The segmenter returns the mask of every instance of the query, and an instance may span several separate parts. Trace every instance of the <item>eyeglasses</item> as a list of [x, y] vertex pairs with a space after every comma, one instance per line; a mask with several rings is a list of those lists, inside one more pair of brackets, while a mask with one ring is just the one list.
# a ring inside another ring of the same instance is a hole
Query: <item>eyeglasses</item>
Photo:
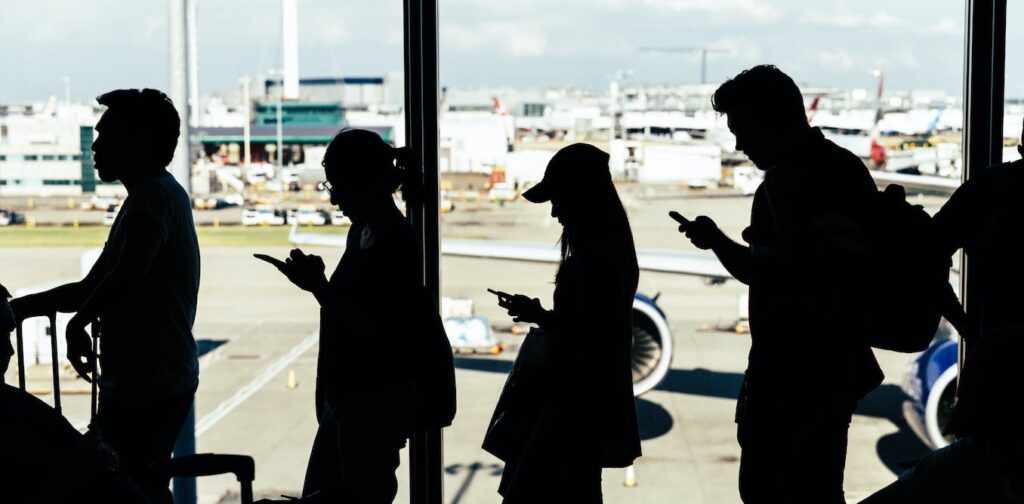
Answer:
[[333, 188], [332, 184], [328, 181], [324, 181], [317, 184], [317, 189], [321, 191], [325, 191], [329, 194], [333, 194]]

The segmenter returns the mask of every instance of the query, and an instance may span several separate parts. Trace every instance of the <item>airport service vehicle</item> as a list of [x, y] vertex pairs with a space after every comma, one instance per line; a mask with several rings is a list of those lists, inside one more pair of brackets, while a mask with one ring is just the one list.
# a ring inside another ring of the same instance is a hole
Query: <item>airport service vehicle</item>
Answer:
[[25, 221], [24, 215], [18, 212], [11, 210], [0, 209], [0, 226], [4, 226], [20, 224], [24, 223]]
[[214, 210], [239, 206], [244, 205], [244, 198], [239, 194], [233, 194], [222, 197], [200, 198], [195, 198], [193, 201], [193, 206], [195, 209], [206, 210]]
[[489, 200], [493, 202], [498, 201], [511, 201], [515, 199], [516, 193], [511, 184], [504, 182], [500, 182], [493, 184], [488, 194]]
[[276, 209], [270, 206], [261, 205], [253, 208], [247, 208], [243, 211], [241, 221], [244, 226], [270, 225], [283, 225], [287, 223], [287, 211]]
[[120, 200], [115, 197], [109, 197], [93, 195], [89, 200], [81, 203], [80, 208], [83, 210], [107, 210], [112, 206], [120, 204]]
[[308, 225], [320, 226], [328, 224], [328, 216], [327, 212], [319, 210], [311, 206], [302, 206], [297, 209], [288, 210], [288, 221], [300, 225]]
[[439, 208], [441, 213], [449, 213], [455, 210], [455, 206], [453, 200], [449, 197], [441, 196]]
[[104, 216], [103, 221], [104, 225], [111, 226], [113, 225], [120, 210], [122, 205], [120, 203], [108, 206], [107, 210]]
[[345, 215], [343, 211], [339, 210], [333, 210], [331, 213], [330, 221], [332, 225], [339, 226], [351, 226], [352, 224], [350, 218]]

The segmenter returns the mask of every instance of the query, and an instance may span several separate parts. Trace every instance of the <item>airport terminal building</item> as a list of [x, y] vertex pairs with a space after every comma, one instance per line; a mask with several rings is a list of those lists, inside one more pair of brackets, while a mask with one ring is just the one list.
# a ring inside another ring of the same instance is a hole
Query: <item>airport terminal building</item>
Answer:
[[96, 192], [98, 182], [91, 156], [91, 149], [98, 112], [94, 107], [78, 105], [57, 106], [52, 102], [40, 111], [33, 106], [0, 106], [0, 195], [15, 196], [73, 196]]

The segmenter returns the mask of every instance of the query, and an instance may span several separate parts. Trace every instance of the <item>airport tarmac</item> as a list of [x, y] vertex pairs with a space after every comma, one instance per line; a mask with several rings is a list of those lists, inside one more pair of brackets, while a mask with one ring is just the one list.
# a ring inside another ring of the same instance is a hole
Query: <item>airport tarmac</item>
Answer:
[[[306, 460], [316, 427], [313, 404], [318, 310], [311, 296], [291, 286], [279, 273], [250, 256], [257, 251], [283, 257], [287, 248], [204, 248], [200, 302], [195, 332], [197, 339], [223, 343], [204, 357], [196, 408], [198, 448], [201, 452], [246, 453], [257, 459], [256, 491], [261, 495], [296, 494], [301, 487]], [[739, 298], [746, 288], [735, 281], [709, 287], [701, 279], [676, 275], [642, 273], [640, 291], [647, 294], [661, 293], [659, 303], [668, 315], [675, 342], [672, 368], [662, 385], [637, 400], [645, 455], [635, 463], [636, 486], [625, 486], [623, 469], [605, 469], [603, 487], [607, 503], [739, 503], [736, 486], [739, 453], [733, 420], [734, 404], [749, 347], [749, 336], [708, 329], [737, 319]], [[512, 349], [501, 356], [457, 356], [459, 413], [454, 425], [445, 431], [445, 502], [452, 504], [497, 503], [501, 463], [479, 446], [514, 353], [517, 336], [501, 335]], [[892, 481], [901, 465], [927, 452], [902, 420], [899, 382], [911, 355], [875, 351], [887, 376], [884, 384], [863, 401], [851, 425], [846, 477], [847, 501], [855, 502]], [[489, 287], [537, 296], [549, 307], [555, 266], [446, 257], [442, 263], [443, 295], [474, 299], [477, 314], [489, 317], [494, 325], [510, 322], [485, 289]], [[683, 199], [650, 199], [626, 190], [623, 199], [630, 213], [638, 248], [694, 250], [665, 215], [670, 208], [689, 216], [708, 214], [735, 238], [748, 221], [750, 198], [737, 197], [691, 197]], [[547, 215], [548, 207], [517, 202], [503, 206], [462, 207], [442, 219], [445, 237], [556, 242], [560, 227]], [[76, 276], [82, 248], [0, 248], [0, 281], [13, 289]], [[200, 502], [219, 502], [238, 487], [231, 476], [199, 479]], [[65, 406], [72, 424], [87, 422], [88, 395], [66, 395]], [[309, 247], [307, 251], [323, 255], [330, 269], [340, 256], [341, 250]], [[47, 369], [32, 369], [32, 388], [47, 388]], [[407, 470], [403, 453], [398, 502], [407, 502]], [[66, 376], [64, 389], [85, 391], [86, 383]], [[366, 358], [388, 360], [388, 344], [382, 335], [380, 352]], [[935, 211], [943, 198], [926, 196], [920, 202]], [[366, 386], [373, 387], [373, 376], [368, 376]]]

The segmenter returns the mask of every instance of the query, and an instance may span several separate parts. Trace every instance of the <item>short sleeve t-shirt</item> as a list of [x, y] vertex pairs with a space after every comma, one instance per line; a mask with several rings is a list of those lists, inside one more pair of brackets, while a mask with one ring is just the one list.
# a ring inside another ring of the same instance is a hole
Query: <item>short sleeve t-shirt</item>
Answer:
[[185, 191], [168, 172], [139, 183], [127, 197], [113, 225], [101, 258], [107, 271], [112, 271], [118, 262], [126, 240], [130, 240], [134, 230], [152, 228], [159, 234], [160, 247], [138, 291], [127, 296], [109, 313], [101, 314], [102, 334], [100, 341], [100, 385], [104, 393], [131, 399], [152, 399], [170, 396], [193, 389], [198, 385], [197, 346], [192, 333], [196, 312], [200, 273], [200, 257], [189, 197]]

